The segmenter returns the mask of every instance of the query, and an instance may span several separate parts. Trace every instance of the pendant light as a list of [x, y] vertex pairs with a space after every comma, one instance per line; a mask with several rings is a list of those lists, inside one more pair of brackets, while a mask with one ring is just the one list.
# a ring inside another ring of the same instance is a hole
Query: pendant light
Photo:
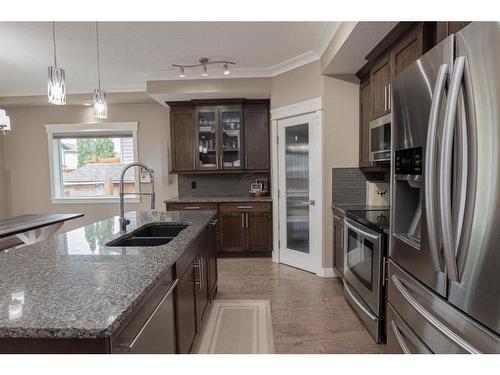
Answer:
[[0, 109], [0, 133], [2, 134], [6, 134], [7, 132], [11, 130], [10, 123], [10, 117], [6, 115], [6, 111], [2, 109]]
[[229, 75], [231, 72], [229, 68], [229, 66], [226, 62], [225, 64], [223, 64], [224, 71], [223, 74], [225, 75]]
[[94, 90], [93, 99], [93, 110], [94, 118], [103, 119], [107, 118], [107, 96], [105, 91], [101, 89], [100, 61], [99, 46], [99, 37], [98, 22], [96, 22], [96, 37], [97, 59], [98, 86], [98, 88]]
[[52, 22], [53, 51], [54, 62], [53, 66], [48, 67], [48, 102], [52, 104], [59, 105], [65, 105], [66, 103], [65, 75], [65, 71], [57, 66], [56, 46], [55, 29], [55, 22]]

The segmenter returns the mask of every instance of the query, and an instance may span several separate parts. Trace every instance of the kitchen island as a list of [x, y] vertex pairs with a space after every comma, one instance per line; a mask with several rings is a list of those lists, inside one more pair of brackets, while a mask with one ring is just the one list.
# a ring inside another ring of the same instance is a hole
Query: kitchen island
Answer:
[[[134, 352], [134, 345], [142, 340], [141, 334], [173, 286], [178, 283], [173, 295], [175, 309], [181, 308], [183, 313], [174, 312], [175, 320], [171, 338], [176, 352], [189, 352], [200, 329], [203, 314], [216, 289], [216, 262], [214, 268], [215, 250], [211, 245], [213, 236], [210, 232], [216, 212], [212, 211], [192, 212], [131, 212], [126, 215], [131, 222], [127, 229], [127, 234], [146, 224], [170, 223], [183, 224], [187, 227], [167, 244], [147, 247], [117, 247], [105, 245], [124, 234], [119, 231], [119, 217], [109, 218], [19, 249], [0, 253], [0, 353], [95, 353]], [[148, 352], [162, 352], [150, 346]]]

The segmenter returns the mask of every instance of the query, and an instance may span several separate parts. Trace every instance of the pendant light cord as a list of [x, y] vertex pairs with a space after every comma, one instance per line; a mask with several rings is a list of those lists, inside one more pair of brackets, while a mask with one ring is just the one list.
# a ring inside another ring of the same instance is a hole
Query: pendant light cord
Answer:
[[55, 22], [52, 22], [52, 30], [53, 42], [53, 46], [54, 64], [55, 68], [57, 68], [56, 48], [55, 28]]
[[99, 43], [99, 35], [98, 22], [96, 22], [96, 38], [97, 56], [97, 63], [98, 81], [98, 88], [101, 89], [101, 81], [100, 66], [100, 62]]

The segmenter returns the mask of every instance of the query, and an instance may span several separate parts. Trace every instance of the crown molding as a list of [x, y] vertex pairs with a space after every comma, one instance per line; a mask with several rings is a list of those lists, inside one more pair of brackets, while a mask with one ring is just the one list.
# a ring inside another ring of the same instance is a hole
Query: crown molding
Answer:
[[323, 55], [334, 36], [340, 26], [341, 22], [328, 22], [323, 31], [319, 39], [314, 48], [314, 50], [320, 59], [322, 55]]
[[273, 77], [304, 65], [306, 65], [319, 59], [318, 55], [312, 50], [306, 52], [291, 58], [273, 66], [271, 69]]

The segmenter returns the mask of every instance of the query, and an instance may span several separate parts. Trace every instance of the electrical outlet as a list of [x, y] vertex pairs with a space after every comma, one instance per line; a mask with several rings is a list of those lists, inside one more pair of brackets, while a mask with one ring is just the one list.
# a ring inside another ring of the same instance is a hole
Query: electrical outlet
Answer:
[[191, 187], [192, 189], [196, 189], [197, 187], [196, 181], [191, 181]]

